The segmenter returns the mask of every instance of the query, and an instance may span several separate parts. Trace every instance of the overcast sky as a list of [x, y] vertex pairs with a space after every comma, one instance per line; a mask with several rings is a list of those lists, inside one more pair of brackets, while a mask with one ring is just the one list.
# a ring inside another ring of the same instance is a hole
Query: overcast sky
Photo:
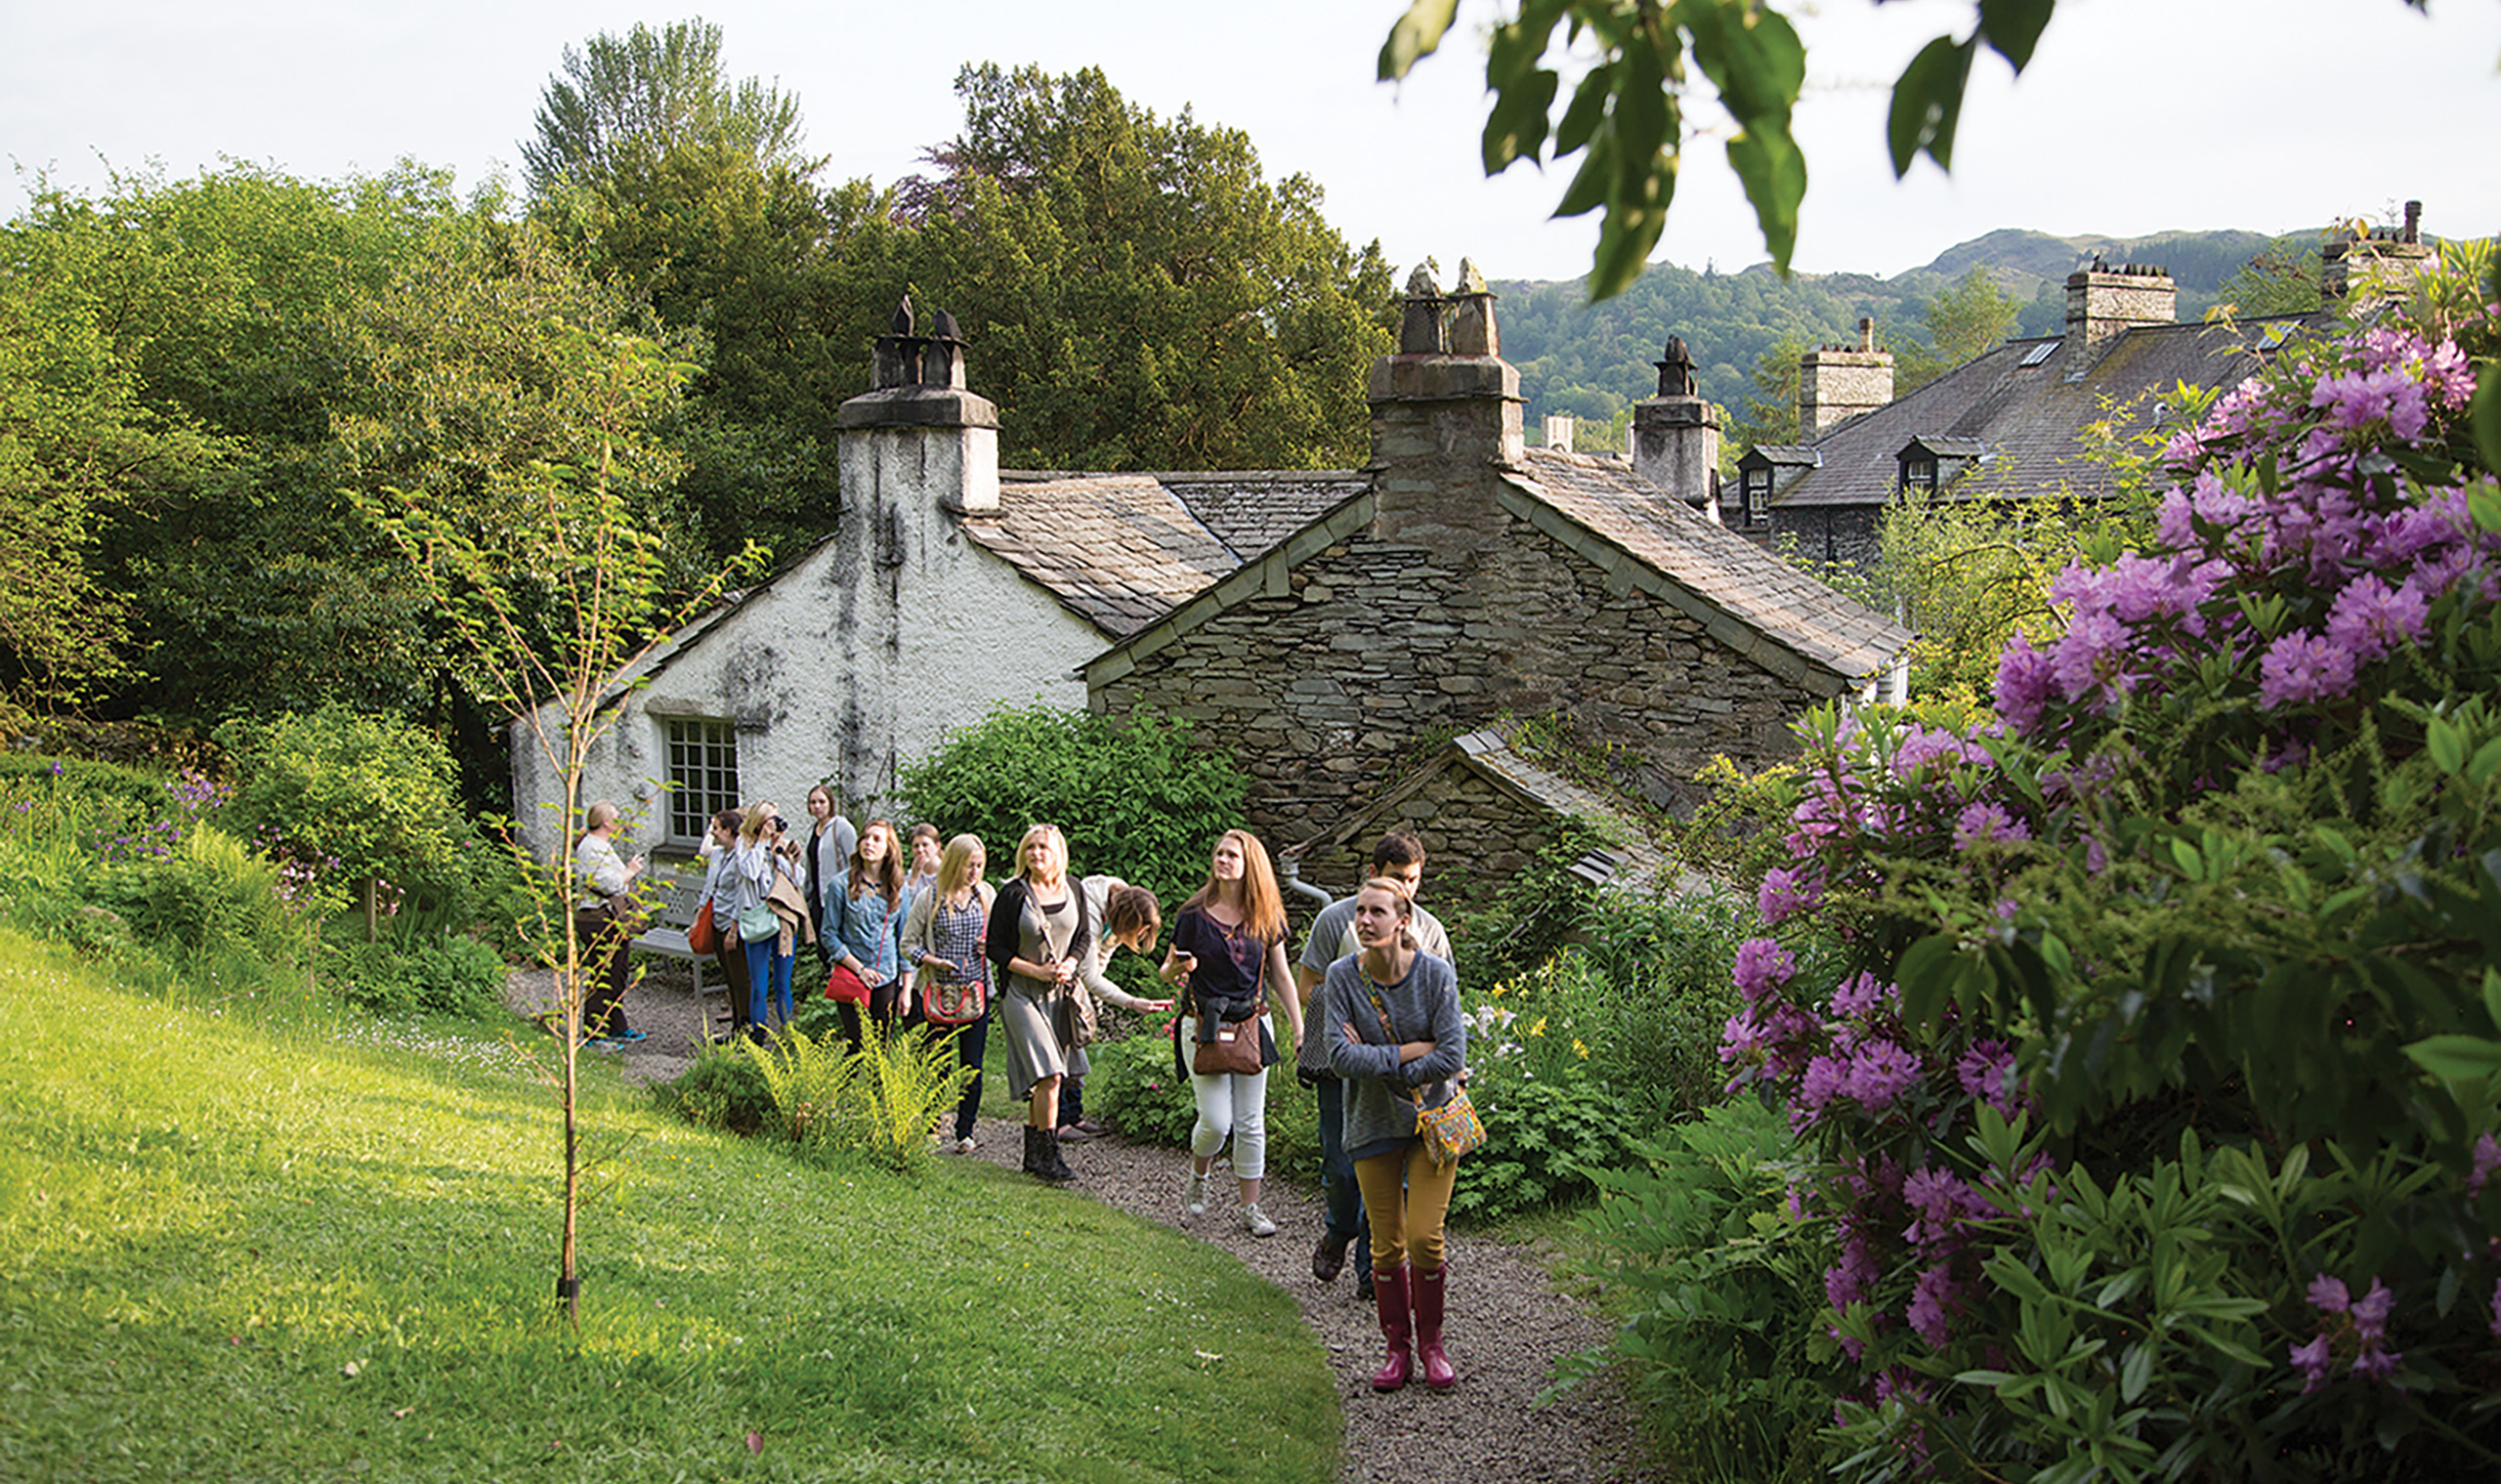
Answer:
[[[1809, 93], [1798, 125], [1812, 168], [1795, 266], [1893, 275], [1995, 227], [2131, 236], [2170, 229], [2303, 230], [2422, 198], [2430, 231], [2462, 237], [2500, 232], [2501, 0], [2435, 0], [2428, 19], [2396, 0], [2065, 0], [2019, 82], [1994, 55], [1978, 61], [1951, 179], [1924, 163], [1896, 184], [1883, 153], [1883, 116], [1890, 81], [1928, 37], [1970, 25], [1970, 0], [1822, 0], [1794, 8], [1810, 52]], [[1355, 244], [1378, 238], [1400, 271], [1430, 254], [1449, 272], [1469, 256], [1492, 277], [1564, 278], [1586, 272], [1596, 220], [1547, 221], [1571, 164], [1543, 175], [1525, 164], [1489, 183], [1475, 161], [1485, 100], [1476, 37], [1498, 7], [1464, 0], [1461, 30], [1401, 88], [1373, 81], [1376, 52], [1405, 0], [711, 0], [699, 14], [724, 27], [727, 68], [776, 81], [801, 100], [810, 147], [832, 157], [826, 178], [892, 182], [961, 124], [952, 80], [965, 62], [1034, 63], [1055, 72], [1096, 64], [1132, 102], [1246, 130], [1272, 177], [1301, 171], [1322, 184], [1330, 220]], [[176, 179], [232, 156], [324, 180], [408, 158], [455, 170], [464, 189], [501, 168], [514, 175], [540, 91], [568, 43], [699, 12], [553, 0], [0, 0], [0, 153], [20, 169], [0, 185], [0, 216], [21, 210], [33, 170], [83, 191], [156, 160]], [[1694, 143], [1658, 260], [1733, 272], [1765, 256], [1716, 139]]]

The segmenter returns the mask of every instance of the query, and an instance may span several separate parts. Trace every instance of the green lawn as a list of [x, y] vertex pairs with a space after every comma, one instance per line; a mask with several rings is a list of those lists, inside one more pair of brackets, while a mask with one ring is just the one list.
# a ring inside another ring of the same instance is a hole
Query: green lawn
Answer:
[[665, 1120], [586, 1062], [582, 1329], [570, 1334], [552, 1297], [561, 1193], [556, 1101], [485, 1028], [388, 1031], [315, 1015], [237, 1017], [118, 988], [58, 948], [0, 935], [0, 1479], [399, 1479], [1322, 1480], [1335, 1476], [1341, 1424], [1325, 1357], [1286, 1295], [1189, 1239], [973, 1162], [947, 1161], [915, 1181], [865, 1168], [831, 1174]]

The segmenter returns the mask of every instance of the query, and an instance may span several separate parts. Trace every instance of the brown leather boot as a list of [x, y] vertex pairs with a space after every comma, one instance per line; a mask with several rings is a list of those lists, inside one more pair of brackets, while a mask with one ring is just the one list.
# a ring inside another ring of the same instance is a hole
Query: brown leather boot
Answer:
[[1444, 1352], [1442, 1335], [1448, 1264], [1433, 1269], [1413, 1271], [1410, 1281], [1411, 1299], [1414, 1311], [1417, 1347], [1425, 1384], [1433, 1390], [1447, 1390], [1456, 1384], [1456, 1372]]
[[1382, 1393], [1399, 1389], [1407, 1383], [1411, 1369], [1411, 1320], [1407, 1267], [1375, 1271], [1375, 1293], [1379, 1323], [1388, 1349], [1384, 1366], [1372, 1377], [1372, 1388]]

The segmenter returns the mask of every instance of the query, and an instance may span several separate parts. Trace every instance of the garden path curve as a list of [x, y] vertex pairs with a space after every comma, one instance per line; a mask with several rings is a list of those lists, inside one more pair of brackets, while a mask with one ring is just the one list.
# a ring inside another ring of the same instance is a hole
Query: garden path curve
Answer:
[[[1214, 1181], [1207, 1215], [1187, 1219], [1180, 1203], [1187, 1159], [1181, 1152], [1109, 1137], [1064, 1147], [1079, 1176], [1074, 1189], [1143, 1218], [1182, 1230], [1228, 1253], [1296, 1298], [1306, 1322], [1329, 1351], [1345, 1421], [1343, 1481], [1364, 1484], [1630, 1484], [1658, 1477], [1640, 1467], [1630, 1407], [1613, 1384], [1582, 1388], [1542, 1408], [1534, 1404], [1558, 1358], [1603, 1341], [1608, 1326], [1589, 1306], [1555, 1292], [1536, 1254], [1511, 1245], [1456, 1233], [1451, 1236], [1446, 1345], [1462, 1380], [1450, 1393], [1432, 1394], [1419, 1383], [1382, 1397], [1367, 1384], [1381, 1356], [1381, 1342], [1373, 1305], [1355, 1298], [1352, 1267], [1328, 1287], [1312, 1280], [1309, 1258], [1323, 1220], [1318, 1195], [1289, 1182], [1270, 1182], [1261, 1204], [1282, 1230], [1275, 1238], [1253, 1239], [1245, 1229], [1231, 1180]], [[626, 1081], [646, 1084], [675, 1078], [692, 1060], [701, 1020], [683, 977], [663, 970], [647, 976], [625, 1001], [633, 1023], [647, 1037], [621, 1053]], [[974, 1156], [1012, 1168], [1021, 1162], [1020, 1125], [985, 1118]], [[512, 1002], [525, 1012], [547, 1000], [550, 975], [516, 973]], [[1309, 1096], [1286, 1076], [1271, 1082], [1271, 1097]]]

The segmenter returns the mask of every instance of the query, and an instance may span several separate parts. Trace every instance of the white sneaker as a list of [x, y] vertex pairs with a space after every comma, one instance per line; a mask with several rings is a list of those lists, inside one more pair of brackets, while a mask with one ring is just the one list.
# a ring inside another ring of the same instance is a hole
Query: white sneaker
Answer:
[[1202, 1216], [1206, 1213], [1208, 1179], [1207, 1175], [1193, 1172], [1188, 1179], [1185, 1191], [1185, 1212], [1192, 1217]]
[[955, 1153], [968, 1156], [976, 1151], [976, 1141], [968, 1136], [954, 1142]]
[[1267, 1216], [1259, 1205], [1254, 1203], [1244, 1207], [1245, 1225], [1250, 1234], [1258, 1238], [1272, 1237], [1279, 1229], [1275, 1222]]

